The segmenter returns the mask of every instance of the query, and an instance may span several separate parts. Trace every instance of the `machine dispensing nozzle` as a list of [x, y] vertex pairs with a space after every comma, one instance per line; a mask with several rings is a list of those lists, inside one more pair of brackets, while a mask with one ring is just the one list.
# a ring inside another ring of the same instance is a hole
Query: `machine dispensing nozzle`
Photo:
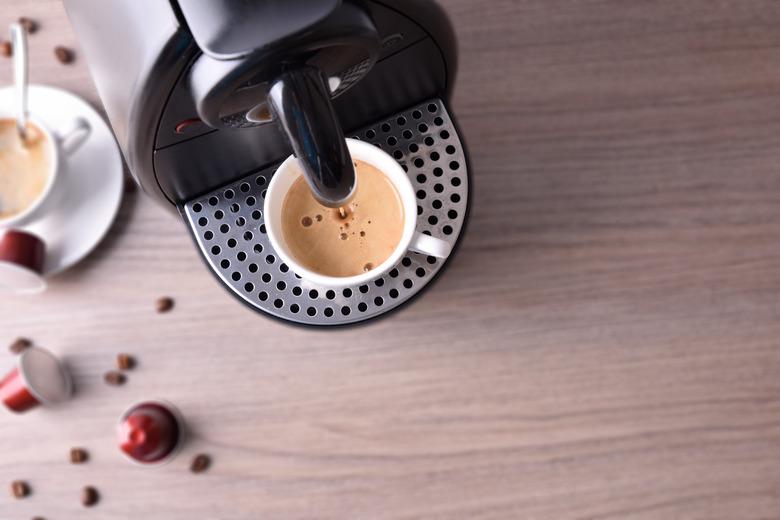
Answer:
[[284, 71], [273, 83], [268, 94], [268, 100], [272, 111], [288, 138], [314, 196], [323, 205], [335, 208], [346, 206], [354, 193], [356, 185], [355, 171], [342, 130], [331, 102], [331, 95], [328, 82], [320, 70], [309, 65]]

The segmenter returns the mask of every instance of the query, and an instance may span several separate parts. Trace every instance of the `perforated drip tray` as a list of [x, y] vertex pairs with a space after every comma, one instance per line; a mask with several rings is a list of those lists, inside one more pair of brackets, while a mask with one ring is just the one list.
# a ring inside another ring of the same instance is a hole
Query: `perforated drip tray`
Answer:
[[[296, 322], [315, 325], [336, 325], [359, 322], [378, 316], [406, 302], [430, 282], [446, 261], [410, 252], [388, 274], [367, 284], [336, 291], [321, 287], [301, 279], [278, 259], [268, 240], [263, 219], [263, 200], [266, 186], [275, 170], [275, 165], [185, 204], [185, 215], [203, 255], [213, 270], [236, 295], [254, 307], [277, 317]], [[418, 231], [444, 239], [454, 246], [458, 239], [467, 213], [468, 181], [464, 151], [454, 126], [442, 102], [434, 99], [360, 130], [354, 137], [378, 146], [395, 157], [407, 172], [417, 193], [418, 205]]]

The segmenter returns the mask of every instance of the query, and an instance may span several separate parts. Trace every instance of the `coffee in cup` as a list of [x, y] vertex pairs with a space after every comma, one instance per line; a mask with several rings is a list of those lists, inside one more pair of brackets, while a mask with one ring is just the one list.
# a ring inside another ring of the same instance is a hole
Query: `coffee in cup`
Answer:
[[390, 179], [375, 167], [358, 159], [354, 163], [356, 178], [356, 190], [349, 204], [342, 208], [335, 209], [324, 206], [315, 199], [303, 176], [298, 177], [287, 193], [282, 208], [282, 232], [291, 253], [304, 267], [320, 274], [337, 277], [354, 276], [371, 270], [385, 261], [393, 252], [400, 241], [404, 230], [404, 209], [399, 194]]
[[15, 119], [0, 119], [0, 220], [9, 219], [27, 210], [41, 198], [49, 184], [53, 169], [54, 159], [53, 147], [44, 131], [31, 122], [27, 124], [26, 140], [20, 137]]
[[410, 251], [445, 259], [451, 251], [451, 245], [444, 240], [416, 230], [418, 215], [417, 198], [408, 175], [395, 159], [379, 148], [368, 143], [348, 138], [346, 143], [356, 170], [356, 192], [347, 207], [345, 215], [339, 215], [339, 209], [327, 208], [314, 201], [295, 156], [289, 156], [277, 169], [268, 186], [264, 203], [264, 226], [273, 249], [287, 266], [303, 280], [323, 287], [342, 288], [363, 284], [387, 274]]

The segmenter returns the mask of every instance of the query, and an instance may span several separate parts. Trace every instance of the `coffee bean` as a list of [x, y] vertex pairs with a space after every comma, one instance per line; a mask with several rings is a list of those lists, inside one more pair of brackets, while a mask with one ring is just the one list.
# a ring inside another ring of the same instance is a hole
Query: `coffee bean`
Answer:
[[12, 494], [15, 498], [20, 499], [26, 497], [30, 494], [30, 489], [29, 485], [25, 482], [20, 480], [12, 481], [11, 490]]
[[74, 52], [71, 50], [63, 46], [58, 46], [54, 48], [54, 53], [56, 57], [61, 63], [66, 64], [70, 63], [74, 61]]
[[70, 452], [70, 457], [71, 463], [76, 464], [80, 464], [85, 463], [88, 459], [88, 453], [85, 449], [81, 448], [72, 448]]
[[114, 386], [120, 386], [126, 382], [126, 378], [124, 374], [115, 370], [111, 370], [104, 374], [104, 379], [105, 383]]
[[135, 367], [136, 363], [135, 359], [130, 355], [125, 353], [121, 353], [117, 355], [117, 365], [118, 369], [123, 371], [130, 370]]
[[20, 17], [18, 22], [28, 34], [33, 34], [38, 30], [38, 26], [37, 22], [29, 18], [25, 17]]
[[10, 42], [8, 41], [0, 41], [0, 55], [5, 56], [3, 57], [8, 57], [12, 56], [13, 52], [12, 46]]
[[96, 504], [99, 500], [99, 496], [98, 492], [93, 486], [87, 486], [82, 489], [81, 496], [81, 503], [86, 507], [90, 507]]
[[192, 473], [201, 473], [205, 471], [209, 468], [211, 464], [211, 460], [209, 456], [205, 454], [198, 454], [192, 461], [190, 469]]
[[170, 311], [174, 306], [174, 300], [169, 297], [162, 297], [157, 300], [156, 305], [156, 309], [158, 313], [164, 313]]
[[32, 341], [26, 338], [18, 337], [9, 347], [10, 352], [14, 354], [19, 354], [26, 349], [32, 346]]

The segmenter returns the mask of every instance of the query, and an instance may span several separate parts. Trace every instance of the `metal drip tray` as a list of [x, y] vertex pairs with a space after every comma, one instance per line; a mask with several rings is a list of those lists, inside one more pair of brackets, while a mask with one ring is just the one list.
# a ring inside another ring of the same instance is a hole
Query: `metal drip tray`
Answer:
[[[408, 301], [432, 280], [447, 261], [410, 252], [389, 273], [367, 284], [336, 291], [315, 285], [301, 279], [279, 260], [266, 235], [263, 217], [263, 201], [266, 185], [275, 171], [275, 165], [184, 204], [184, 213], [203, 255], [213, 271], [240, 298], [253, 307], [285, 320], [312, 325], [338, 325], [358, 322], [378, 316]], [[395, 157], [407, 172], [417, 193], [418, 205], [418, 231], [444, 239], [454, 246], [458, 239], [467, 213], [468, 181], [464, 151], [454, 126], [441, 100], [433, 99], [361, 130], [352, 136], [378, 146]]]

